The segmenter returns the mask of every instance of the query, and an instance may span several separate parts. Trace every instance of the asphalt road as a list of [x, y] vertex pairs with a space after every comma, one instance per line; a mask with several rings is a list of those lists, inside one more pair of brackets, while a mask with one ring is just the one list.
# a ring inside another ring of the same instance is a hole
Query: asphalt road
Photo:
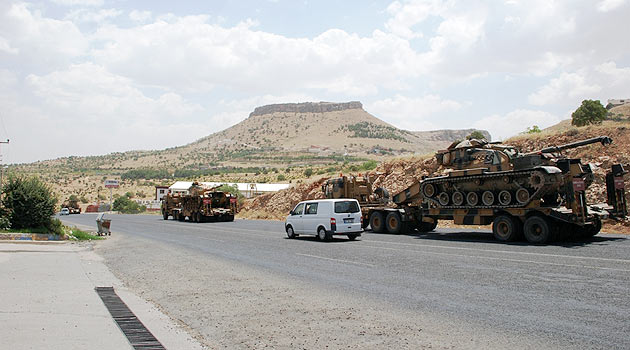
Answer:
[[[368, 298], [391, 305], [391, 312], [403, 311], [436, 318], [452, 323], [455, 332], [473, 325], [501, 334], [514, 334], [533, 339], [547, 339], [554, 343], [577, 348], [630, 349], [630, 236], [601, 234], [588, 241], [568, 242], [539, 246], [522, 243], [508, 244], [495, 242], [488, 231], [441, 229], [432, 234], [396, 235], [366, 233], [355, 241], [339, 238], [326, 244], [308, 236], [292, 240], [286, 238], [282, 222], [238, 220], [230, 223], [182, 223], [171, 220], [165, 221], [158, 216], [138, 215], [111, 215], [113, 234], [122, 233], [125, 238], [154, 241], [185, 251], [249, 266], [275, 274], [287, 276], [298, 284], [310, 284], [336, 291], [342, 294]], [[83, 214], [61, 217], [65, 223], [95, 227], [95, 215]]]

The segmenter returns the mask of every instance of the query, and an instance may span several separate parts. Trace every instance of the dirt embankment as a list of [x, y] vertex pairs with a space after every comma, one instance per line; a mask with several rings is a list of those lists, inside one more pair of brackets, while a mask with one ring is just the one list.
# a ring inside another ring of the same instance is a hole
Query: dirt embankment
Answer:
[[[513, 145], [525, 153], [556, 145], [560, 145], [603, 135], [611, 137], [614, 141], [611, 145], [605, 146], [598, 144], [567, 150], [563, 154], [570, 158], [580, 158], [583, 164], [589, 163], [593, 165], [595, 180], [587, 192], [589, 203], [602, 203], [606, 201], [605, 173], [610, 170], [612, 164], [621, 163], [626, 169], [630, 171], [630, 149], [626, 146], [630, 144], [630, 128], [621, 125], [617, 127], [605, 126], [574, 128], [560, 133], [550, 134], [518, 136], [503, 143]], [[438, 165], [434, 157], [415, 157], [391, 160], [383, 163], [373, 171], [368, 174], [375, 179], [374, 186], [386, 188], [393, 195], [403, 190], [424, 176], [437, 176], [446, 170]], [[301, 200], [323, 198], [321, 186], [325, 178], [309, 184], [303, 184], [276, 193], [260, 196], [246, 202], [241, 216], [247, 218], [274, 219], [283, 219], [292, 208]], [[630, 232], [630, 223], [626, 222], [622, 225], [606, 225], [605, 230], [619, 232]], [[630, 175], [625, 175], [626, 183], [630, 184]], [[630, 194], [627, 199], [630, 204]]]

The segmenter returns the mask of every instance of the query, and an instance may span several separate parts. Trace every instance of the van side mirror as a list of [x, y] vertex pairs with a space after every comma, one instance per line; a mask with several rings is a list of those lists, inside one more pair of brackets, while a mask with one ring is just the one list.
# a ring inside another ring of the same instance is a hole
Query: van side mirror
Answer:
[[292, 209], [289, 214], [291, 215], [295, 215], [294, 211]]

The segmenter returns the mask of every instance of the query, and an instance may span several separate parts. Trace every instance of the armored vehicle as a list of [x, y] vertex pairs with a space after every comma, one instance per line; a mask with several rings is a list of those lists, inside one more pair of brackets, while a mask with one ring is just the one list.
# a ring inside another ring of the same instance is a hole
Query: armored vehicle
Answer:
[[184, 221], [187, 217], [191, 222], [222, 221], [234, 221], [234, 216], [238, 211], [238, 204], [236, 196], [230, 194], [213, 188], [205, 188], [195, 181], [188, 190], [188, 194], [174, 195], [168, 194], [164, 198], [162, 204], [162, 213], [165, 220], [170, 216], [179, 221]]
[[623, 176], [626, 172], [621, 164], [615, 164], [607, 175], [608, 204], [588, 205], [585, 192], [594, 179], [592, 168], [578, 159], [566, 158], [560, 153], [564, 150], [597, 143], [608, 145], [613, 141], [608, 137], [602, 136], [559, 146], [548, 147], [534, 152], [520, 153], [515, 147], [478, 140], [469, 140], [452, 144], [448, 149], [437, 153], [436, 157], [439, 164], [451, 169], [447, 175], [424, 179], [392, 197], [395, 204], [406, 208], [405, 217], [401, 217], [401, 221], [432, 222], [441, 219], [453, 220], [457, 224], [468, 224], [483, 225], [493, 223], [493, 233], [497, 239], [505, 241], [516, 240], [523, 232], [528, 242], [541, 243], [573, 233], [589, 236], [597, 234], [601, 228], [601, 220], [607, 218], [623, 218], [627, 213]]

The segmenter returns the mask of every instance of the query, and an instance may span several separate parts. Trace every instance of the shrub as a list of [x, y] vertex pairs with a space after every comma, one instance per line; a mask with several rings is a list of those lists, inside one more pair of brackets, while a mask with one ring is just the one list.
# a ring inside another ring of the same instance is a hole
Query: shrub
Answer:
[[277, 177], [277, 181], [284, 181], [286, 180], [286, 176], [282, 174], [279, 174]]
[[378, 164], [375, 160], [370, 160], [365, 162], [360, 166], [360, 168], [358, 169], [365, 171], [371, 170], [376, 168]]
[[146, 206], [140, 205], [136, 202], [131, 200], [126, 196], [120, 196], [114, 201], [113, 206], [113, 210], [118, 211], [122, 213], [129, 214], [136, 214], [142, 212], [146, 210]]
[[470, 132], [472, 133], [465, 138], [469, 139], [476, 139], [481, 140], [486, 138], [481, 131], [477, 130]]
[[3, 190], [4, 197], [2, 201], [3, 207], [10, 211], [10, 216], [11, 228], [15, 229], [43, 227], [48, 227], [51, 222], [51, 218], [55, 213], [55, 209], [58, 201], [49, 187], [36, 177], [25, 178], [23, 177], [10, 176]]
[[309, 177], [313, 175], [313, 170], [312, 168], [308, 168], [304, 170], [304, 175], [307, 177]]
[[526, 134], [531, 134], [540, 133], [543, 131], [537, 125], [533, 125], [533, 127], [527, 127]]

